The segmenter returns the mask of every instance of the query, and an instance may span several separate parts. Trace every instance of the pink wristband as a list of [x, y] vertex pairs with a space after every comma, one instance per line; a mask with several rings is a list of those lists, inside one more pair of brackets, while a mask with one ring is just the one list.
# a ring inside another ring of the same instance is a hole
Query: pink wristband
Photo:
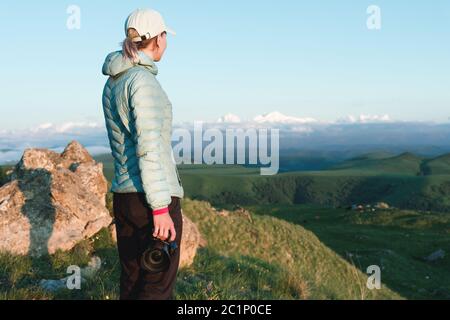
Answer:
[[165, 207], [165, 208], [154, 210], [152, 212], [154, 216], [159, 215], [165, 214], [169, 212], [169, 211], [168, 207]]

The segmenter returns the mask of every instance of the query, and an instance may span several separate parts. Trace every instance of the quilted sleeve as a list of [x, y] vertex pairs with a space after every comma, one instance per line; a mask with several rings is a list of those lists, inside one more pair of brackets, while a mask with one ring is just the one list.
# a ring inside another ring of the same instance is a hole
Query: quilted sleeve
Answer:
[[162, 134], [162, 130], [164, 119], [164, 105], [160, 93], [160, 88], [156, 80], [152, 75], [143, 74], [130, 85], [130, 107], [135, 126], [134, 135], [134, 140], [136, 144], [136, 149], [141, 177], [147, 201], [153, 210], [159, 210], [168, 206], [171, 202], [171, 198], [167, 178], [163, 169], [161, 157]]

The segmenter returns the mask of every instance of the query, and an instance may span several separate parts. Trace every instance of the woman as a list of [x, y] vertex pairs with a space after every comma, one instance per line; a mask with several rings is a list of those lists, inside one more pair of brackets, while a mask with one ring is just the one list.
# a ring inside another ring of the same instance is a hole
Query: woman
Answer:
[[[109, 76], [103, 92], [103, 107], [108, 135], [114, 159], [115, 175], [112, 185], [114, 213], [116, 224], [118, 248], [121, 266], [120, 299], [173, 299], [173, 289], [178, 268], [182, 225], [181, 201], [184, 193], [175, 163], [171, 146], [172, 114], [172, 105], [156, 78], [158, 71], [155, 63], [161, 60], [167, 45], [166, 33], [174, 33], [167, 28], [161, 15], [156, 10], [140, 9], [133, 12], [128, 18], [125, 25], [126, 38], [123, 43], [122, 51], [112, 53], [107, 57], [103, 67], [103, 74]], [[170, 266], [167, 271], [154, 274], [147, 271], [140, 266], [141, 255], [154, 238], [177, 242], [178, 249], [172, 257]]]

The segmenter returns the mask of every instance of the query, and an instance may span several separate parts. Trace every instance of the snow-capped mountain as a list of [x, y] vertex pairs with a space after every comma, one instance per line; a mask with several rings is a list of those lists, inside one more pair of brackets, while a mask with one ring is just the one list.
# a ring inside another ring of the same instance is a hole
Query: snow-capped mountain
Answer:
[[253, 119], [253, 121], [260, 124], [265, 123], [291, 124], [306, 124], [315, 123], [319, 122], [316, 119], [308, 117], [304, 118], [300, 118], [291, 116], [287, 116], [277, 111], [274, 111], [269, 113], [257, 116]]
[[324, 121], [309, 117], [301, 117], [289, 116], [277, 111], [272, 112], [259, 115], [250, 120], [243, 120], [237, 115], [229, 113], [221, 117], [213, 123], [220, 124], [240, 124], [244, 126], [253, 124], [257, 125], [266, 124], [276, 124], [286, 126], [306, 125], [323, 124], [356, 124], [379, 123], [384, 123], [395, 122], [388, 114], [380, 115], [363, 114], [355, 116], [356, 115], [348, 115], [345, 117], [340, 118], [334, 121]]

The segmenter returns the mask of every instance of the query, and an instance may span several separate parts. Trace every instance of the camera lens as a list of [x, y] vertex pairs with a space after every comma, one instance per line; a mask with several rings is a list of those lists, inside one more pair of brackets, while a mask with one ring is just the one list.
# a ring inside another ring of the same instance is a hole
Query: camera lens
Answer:
[[161, 263], [163, 259], [163, 255], [161, 251], [159, 250], [156, 250], [152, 251], [149, 258], [150, 258], [150, 262], [153, 264], [157, 264]]
[[170, 265], [171, 256], [174, 252], [174, 246], [175, 245], [160, 241], [153, 241], [150, 245], [148, 249], [143, 252], [141, 259], [141, 265], [146, 271], [154, 273], [162, 272], [168, 269]]

